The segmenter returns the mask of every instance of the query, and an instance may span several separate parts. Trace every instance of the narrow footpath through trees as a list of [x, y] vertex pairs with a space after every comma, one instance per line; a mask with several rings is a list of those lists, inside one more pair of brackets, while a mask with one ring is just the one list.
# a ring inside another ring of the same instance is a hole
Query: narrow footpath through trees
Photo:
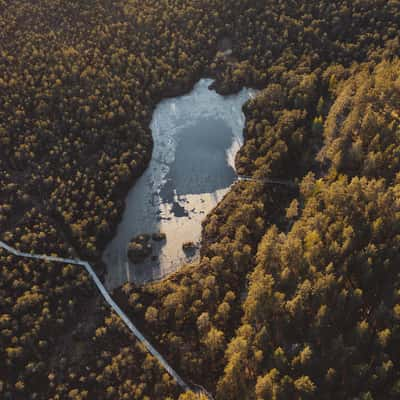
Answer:
[[184, 391], [189, 391], [191, 389], [161, 355], [152, 345], [131, 321], [128, 317], [114, 301], [98, 277], [89, 263], [85, 261], [72, 259], [62, 258], [54, 256], [31, 254], [20, 251], [10, 246], [4, 242], [0, 240], [0, 247], [17, 257], [24, 257], [32, 259], [36, 259], [53, 262], [57, 262], [67, 264], [79, 265], [85, 268], [100, 292], [104, 299], [113, 310], [122, 320], [128, 328], [134, 335], [146, 348], [160, 363], [163, 367], [179, 385]]

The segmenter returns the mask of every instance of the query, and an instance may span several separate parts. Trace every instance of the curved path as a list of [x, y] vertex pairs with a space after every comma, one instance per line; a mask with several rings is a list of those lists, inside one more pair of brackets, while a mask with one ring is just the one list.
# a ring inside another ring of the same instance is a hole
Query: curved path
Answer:
[[4, 242], [0, 240], [0, 248], [4, 249], [15, 256], [62, 263], [79, 265], [85, 268], [105, 300], [113, 310], [122, 320], [128, 328], [134, 335], [146, 348], [160, 363], [163, 367], [181, 387], [185, 391], [191, 390], [190, 388], [177, 373], [136, 327], [127, 316], [114, 301], [88, 262], [80, 260], [61, 258], [53, 256], [31, 254], [20, 251], [8, 245]]
[[[184, 391], [189, 391], [191, 389], [161, 355], [144, 336], [115, 302], [110, 295], [88, 262], [77, 259], [60, 258], [60, 257], [44, 255], [33, 254], [22, 252], [10, 246], [4, 242], [0, 240], [0, 248], [2, 248], [15, 256], [67, 264], [79, 265], [85, 268], [100, 292], [104, 299], [116, 314], [120, 317], [127, 327], [134, 335], [157, 360], [170, 375], [179, 385]], [[249, 176], [242, 176], [238, 175], [235, 181], [260, 181], [269, 184], [282, 185], [294, 188], [298, 186], [292, 181], [279, 180], [259, 179]], [[203, 393], [207, 398], [212, 399], [212, 395], [199, 385], [193, 384], [193, 391]]]

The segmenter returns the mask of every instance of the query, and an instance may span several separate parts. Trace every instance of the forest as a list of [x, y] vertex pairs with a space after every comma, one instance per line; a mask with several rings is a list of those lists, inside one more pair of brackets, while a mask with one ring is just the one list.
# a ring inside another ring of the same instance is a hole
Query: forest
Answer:
[[[259, 89], [258, 95], [245, 105], [245, 142], [236, 159], [237, 173], [258, 178], [236, 183], [222, 201], [204, 220], [200, 260], [181, 269], [164, 280], [139, 287], [127, 282], [112, 295], [187, 382], [203, 385], [217, 400], [328, 399], [392, 400], [400, 397], [400, 127], [400, 47], [398, 31], [400, 24], [400, 0], [141, 0], [0, 0], [0, 239], [21, 250], [89, 260], [101, 276], [105, 272], [100, 256], [120, 220], [126, 193], [151, 159], [152, 139], [149, 125], [154, 108], [161, 99], [186, 93], [202, 77], [212, 77], [219, 94], [234, 93], [246, 86]], [[184, 393], [162, 367], [127, 330], [119, 318], [105, 306], [87, 274], [76, 266], [18, 258], [0, 250], [0, 398], [7, 400], [46, 399], [94, 399], [193, 400], [205, 397], [193, 391]], [[224, 37], [232, 43], [232, 54], [225, 58], [218, 49]], [[290, 180], [294, 187], [269, 186], [263, 178]]]

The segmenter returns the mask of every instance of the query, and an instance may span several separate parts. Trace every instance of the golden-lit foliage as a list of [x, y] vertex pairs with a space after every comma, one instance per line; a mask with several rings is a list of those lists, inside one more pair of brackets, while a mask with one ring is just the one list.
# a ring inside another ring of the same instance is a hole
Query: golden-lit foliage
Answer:
[[[400, 392], [398, 359], [400, 310], [398, 277], [399, 197], [399, 41], [400, 9], [398, 1], [370, 0], [341, 1], [251, 0], [126, 0], [52, 1], [0, 0], [0, 228], [2, 238], [22, 250], [96, 259], [112, 234], [122, 210], [123, 196], [150, 159], [152, 143], [149, 125], [154, 105], [164, 97], [183, 94], [203, 75], [213, 76], [217, 91], [230, 94], [245, 85], [260, 88], [259, 95], [244, 106], [246, 140], [236, 159], [239, 173], [258, 177], [259, 181], [238, 183], [204, 222], [201, 260], [164, 280], [138, 289], [128, 284], [115, 293], [125, 311], [139, 321], [169, 361], [189, 380], [203, 384], [220, 399], [276, 399], [397, 398]], [[121, 321], [104, 308], [85, 273], [77, 267], [18, 259], [1, 251], [0, 256], [0, 357], [0, 397], [15, 399], [178, 399], [178, 390], [158, 364], [127, 333]], [[302, 182], [300, 192], [285, 187], [262, 184], [265, 177]], [[232, 54], [224, 55], [221, 40], [232, 44]], [[185, 393], [180, 399], [202, 398], [199, 394]]]
[[[131, 288], [125, 298], [127, 309], [143, 318], [164, 346], [171, 360], [194, 380], [202, 382], [222, 400], [244, 398], [259, 399], [342, 398], [374, 398], [384, 393], [387, 398], [397, 398], [399, 377], [396, 363], [397, 329], [396, 311], [398, 283], [396, 272], [398, 240], [398, 186], [389, 187], [398, 171], [397, 149], [398, 133], [396, 112], [398, 61], [386, 61], [399, 53], [394, 31], [399, 12], [395, 3], [366, 2], [338, 3], [285, 1], [263, 5], [248, 0], [227, 14], [238, 14], [232, 21], [235, 58], [213, 64], [218, 80], [216, 86], [221, 92], [230, 92], [246, 84], [259, 85], [264, 89], [244, 107], [246, 117], [245, 142], [237, 158], [238, 172], [260, 178], [296, 179], [302, 184], [300, 197], [288, 189], [254, 182], [238, 185], [204, 222], [202, 258], [198, 265], [187, 267], [164, 281], [140, 289]], [[364, 160], [381, 160], [382, 168], [369, 169], [337, 164], [324, 154], [336, 154], [329, 132], [330, 121], [342, 124], [353, 108], [345, 108], [341, 119], [337, 117], [337, 102], [346, 87], [358, 88], [363, 83], [365, 91], [349, 89], [347, 94], [362, 118], [370, 108], [382, 121], [375, 131], [377, 145], [368, 142], [369, 133], [358, 128], [362, 121], [347, 122], [348, 130], [337, 129], [336, 134], [345, 159], [353, 158], [357, 135], [364, 138], [362, 153]], [[158, 321], [146, 321], [146, 310], [158, 310]], [[368, 332], [364, 343], [356, 335], [360, 328]], [[311, 170], [326, 178], [319, 180], [307, 173]], [[376, 312], [385, 308], [390, 318]], [[243, 216], [255, 207], [260, 211]], [[390, 28], [383, 32], [384, 19]], [[344, 302], [340, 309], [338, 302], [342, 295]], [[221, 358], [221, 348], [225, 348], [225, 358]]]
[[399, 77], [400, 63], [397, 59], [392, 62], [381, 62], [371, 73], [366, 66], [359, 72], [338, 86], [334, 91], [337, 95], [326, 119], [324, 132], [325, 144], [321, 151], [320, 159], [330, 161], [336, 170], [340, 172], [344, 171], [353, 175], [364, 175], [370, 177], [384, 177], [391, 181], [400, 169], [399, 159], [400, 155], [400, 117], [398, 108], [400, 101], [400, 82]]
[[313, 180], [303, 187], [302, 197], [305, 204], [301, 216], [286, 235], [279, 232], [275, 226], [268, 230], [259, 244], [254, 272], [250, 273], [248, 295], [243, 304], [242, 324], [226, 350], [227, 362], [217, 390], [219, 399], [236, 399], [252, 391], [255, 398], [301, 398], [305, 390], [311, 397], [327, 399], [365, 396], [368, 392], [374, 398], [384, 392], [395, 396], [399, 394], [396, 381], [398, 377], [397, 354], [400, 327], [395, 308], [399, 300], [400, 282], [398, 278], [400, 219], [399, 185], [387, 187], [384, 180], [374, 180], [340, 177], [336, 182]]

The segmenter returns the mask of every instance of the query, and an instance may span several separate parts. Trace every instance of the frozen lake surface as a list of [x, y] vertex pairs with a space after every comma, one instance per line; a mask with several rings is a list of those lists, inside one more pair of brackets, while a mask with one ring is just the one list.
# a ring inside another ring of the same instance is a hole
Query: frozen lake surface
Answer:
[[[106, 248], [103, 255], [103, 261], [107, 264], [106, 286], [111, 289], [131, 280], [139, 284], [152, 280], [161, 278], [175, 271], [184, 264], [196, 260], [199, 251], [183, 252], [182, 244], [189, 241], [199, 244], [201, 237], [201, 223], [207, 213], [211, 211], [226, 193], [235, 179], [234, 158], [243, 141], [243, 130], [245, 118], [242, 112], [242, 106], [255, 92], [250, 89], [244, 89], [236, 95], [222, 96], [208, 89], [213, 80], [203, 79], [198, 82], [190, 93], [180, 97], [163, 100], [155, 109], [151, 124], [154, 146], [152, 158], [147, 169], [134, 185], [127, 196], [122, 220], [117, 229], [116, 235]], [[153, 242], [153, 256], [140, 263], [135, 264], [129, 261], [127, 254], [128, 245], [131, 239], [141, 233], [165, 232], [167, 241]]]

